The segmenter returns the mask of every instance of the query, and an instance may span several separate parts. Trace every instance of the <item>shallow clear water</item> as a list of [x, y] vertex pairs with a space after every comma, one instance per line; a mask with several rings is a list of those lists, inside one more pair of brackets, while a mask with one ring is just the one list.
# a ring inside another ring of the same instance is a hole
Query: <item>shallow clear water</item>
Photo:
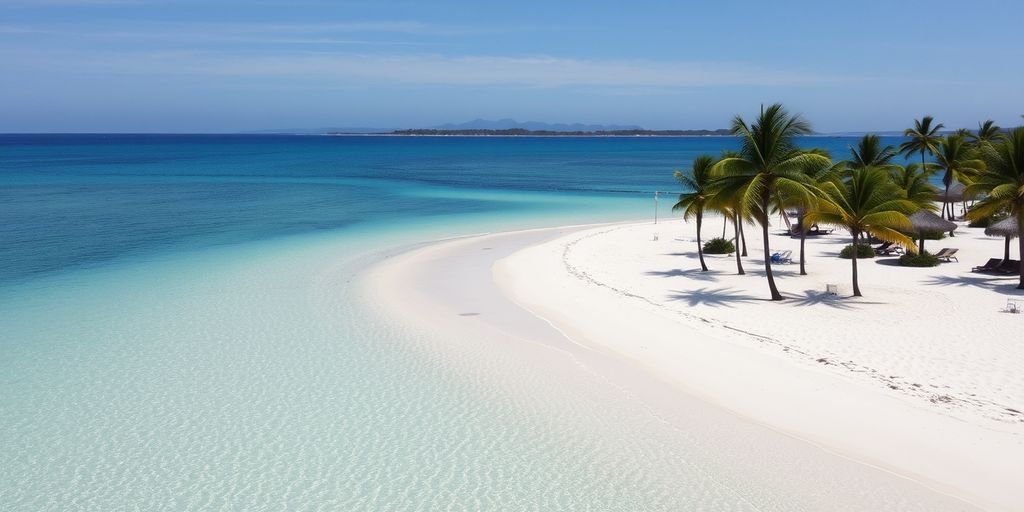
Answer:
[[352, 281], [367, 264], [407, 244], [459, 234], [519, 227], [651, 216], [654, 202], [641, 191], [672, 189], [671, 171], [698, 152], [730, 142], [725, 139], [427, 139], [121, 136], [1, 137], [0, 262], [0, 510], [434, 510], [438, 509], [707, 510], [799, 509], [805, 506], [780, 482], [745, 480], [743, 472], [723, 468], [689, 433], [668, 426], [608, 383], [584, 371], [551, 370], [558, 360], [528, 360], [480, 340], [451, 340], [459, 351], [384, 319], [354, 295]]

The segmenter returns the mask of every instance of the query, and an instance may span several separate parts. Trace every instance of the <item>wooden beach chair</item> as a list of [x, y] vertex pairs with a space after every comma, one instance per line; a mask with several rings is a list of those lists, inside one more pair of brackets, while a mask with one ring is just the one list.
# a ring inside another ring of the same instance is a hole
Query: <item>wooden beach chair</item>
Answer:
[[890, 256], [896, 254], [902, 254], [903, 250], [901, 246], [896, 245], [892, 242], [885, 242], [879, 246], [874, 249], [876, 255], [883, 256]]
[[990, 258], [984, 265], [978, 266], [972, 268], [972, 272], [978, 272], [983, 273], [996, 271], [1002, 262], [1003, 260], [1000, 258]]
[[1011, 259], [1009, 260], [1003, 260], [1000, 264], [995, 270], [996, 272], [1009, 275], [1018, 274], [1020, 270], [1020, 261]]
[[936, 258], [949, 262], [952, 260], [956, 260], [958, 263], [958, 260], [954, 254], [958, 252], [958, 248], [944, 248], [934, 255]]

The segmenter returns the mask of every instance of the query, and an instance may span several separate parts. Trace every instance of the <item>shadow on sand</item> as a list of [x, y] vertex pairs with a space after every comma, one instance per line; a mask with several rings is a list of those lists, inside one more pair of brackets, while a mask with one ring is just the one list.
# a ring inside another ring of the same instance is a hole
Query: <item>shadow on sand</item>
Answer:
[[694, 306], [703, 305], [715, 307], [733, 307], [737, 304], [757, 302], [766, 302], [769, 300], [762, 298], [743, 294], [727, 288], [711, 289], [705, 287], [700, 289], [687, 291], [675, 290], [669, 295], [669, 299], [673, 301], [684, 301], [690, 306]]
[[978, 274], [970, 275], [943, 275], [930, 277], [924, 282], [928, 285], [965, 287], [975, 287], [989, 290], [1006, 295], [1024, 296], [1024, 291], [1016, 288], [1019, 282], [1019, 277], [1014, 275], [1006, 276], [997, 276]]
[[786, 303], [802, 306], [822, 305], [836, 309], [845, 310], [855, 310], [861, 305], [879, 305], [888, 303], [873, 301], [866, 301], [860, 298], [829, 295], [819, 290], [804, 290], [803, 295], [785, 294]]
[[654, 271], [644, 272], [648, 276], [669, 278], [672, 277], [684, 277], [696, 280], [707, 281], [712, 281], [723, 274], [714, 270], [702, 271], [699, 269], [689, 269], [687, 270], [675, 269], [660, 271]]

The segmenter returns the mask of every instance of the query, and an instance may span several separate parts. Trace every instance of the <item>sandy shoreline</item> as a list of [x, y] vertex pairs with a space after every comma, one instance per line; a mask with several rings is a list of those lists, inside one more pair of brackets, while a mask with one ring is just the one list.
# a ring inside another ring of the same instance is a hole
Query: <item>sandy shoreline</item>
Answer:
[[[862, 265], [863, 299], [821, 297], [825, 282], [849, 289], [849, 261], [831, 256], [846, 242], [840, 234], [808, 242], [810, 276], [794, 276], [796, 265], [779, 267], [780, 288], [796, 299], [777, 304], [766, 301], [758, 245], [744, 261], [748, 276], [734, 276], [734, 258], [710, 257], [713, 272], [697, 276], [692, 227], [673, 220], [656, 226], [646, 223], [563, 228], [488, 235], [439, 243], [389, 259], [370, 270], [366, 287], [379, 303], [440, 336], [494, 336], [555, 349], [592, 370], [665, 400], [658, 410], [671, 416], [672, 397], [691, 396], [708, 406], [705, 415], [716, 416], [719, 425], [747, 422], [761, 444], [796, 443], [760, 462], [769, 465], [789, 456], [835, 470], [883, 480], [918, 503], [938, 498], [932, 509], [968, 509], [967, 501], [985, 509], [1018, 509], [1022, 504], [1016, 490], [1024, 483], [1020, 463], [1024, 458], [1024, 419], [1020, 417], [1024, 355], [1019, 338], [1024, 318], [996, 312], [1007, 291], [999, 279], [974, 282], [968, 268], [998, 254], [1003, 242], [962, 229], [956, 238], [929, 242], [928, 248], [960, 247], [961, 262], [930, 269], [906, 269], [869, 260]], [[814, 475], [789, 474], [794, 484], [814, 485]], [[797, 241], [773, 236], [773, 244], [782, 250]], [[837, 483], [834, 496], [860, 494]], [[949, 495], [965, 501], [942, 502]]]

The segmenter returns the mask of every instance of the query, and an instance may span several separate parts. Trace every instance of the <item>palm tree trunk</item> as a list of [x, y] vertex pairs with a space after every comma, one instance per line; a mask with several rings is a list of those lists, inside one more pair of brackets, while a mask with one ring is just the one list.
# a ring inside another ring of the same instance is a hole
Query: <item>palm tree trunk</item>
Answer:
[[748, 255], [746, 241], [741, 216], [740, 218], [739, 212], [736, 212], [736, 221], [738, 225], [739, 232], [739, 236], [741, 240], [742, 244], [742, 256], [747, 257]]
[[859, 234], [856, 230], [852, 232], [854, 243], [852, 254], [852, 273], [853, 295], [858, 297], [862, 296], [859, 286], [858, 277], [858, 266], [857, 262], [858, 258], [857, 241], [859, 238]]
[[707, 271], [708, 269], [705, 263], [703, 254], [701, 237], [702, 217], [702, 211], [697, 211], [696, 216], [697, 240], [699, 261], [701, 265], [702, 271]]
[[[949, 185], [947, 184], [945, 185], [944, 208], [948, 203], [948, 215], [947, 220], [952, 221], [954, 220], [954, 209], [951, 202], [948, 201], [949, 197], [948, 190], [949, 192]], [[951, 237], [955, 236], [953, 230], [949, 231], [949, 236]]]
[[[771, 300], [775, 301], [784, 300], [777, 288], [774, 279], [771, 266], [771, 254], [769, 238], [769, 194], [768, 187], [766, 187], [762, 195], [761, 208], [761, 219], [763, 241], [765, 269], [771, 295]], [[1022, 286], [1024, 286], [1024, 275], [1022, 275]]]
[[805, 250], [806, 232], [801, 226], [800, 235], [800, 275], [807, 275], [805, 268]]
[[[745, 274], [744, 270], [742, 266], [741, 255], [739, 251], [736, 251], [736, 260], [738, 275], [743, 275]], [[736, 232], [737, 239], [741, 238], [742, 232], [741, 224], [737, 223], [734, 223], [734, 229]], [[743, 256], [746, 256], [745, 246], [744, 242], [744, 247]], [[734, 217], [738, 219], [739, 215], [738, 214]]]
[[1024, 208], [1018, 207], [1017, 215], [1019, 236], [1018, 237], [1018, 249], [1021, 263], [1020, 264], [1019, 273], [1020, 275], [1018, 289], [1024, 289]]
[[723, 229], [722, 236], [723, 240], [726, 236], [726, 233], [728, 221], [729, 219], [728, 215], [723, 214]]
[[949, 184], [944, 184], [944, 190], [943, 203], [942, 216], [948, 220], [952, 220], [952, 208], [949, 203]]

